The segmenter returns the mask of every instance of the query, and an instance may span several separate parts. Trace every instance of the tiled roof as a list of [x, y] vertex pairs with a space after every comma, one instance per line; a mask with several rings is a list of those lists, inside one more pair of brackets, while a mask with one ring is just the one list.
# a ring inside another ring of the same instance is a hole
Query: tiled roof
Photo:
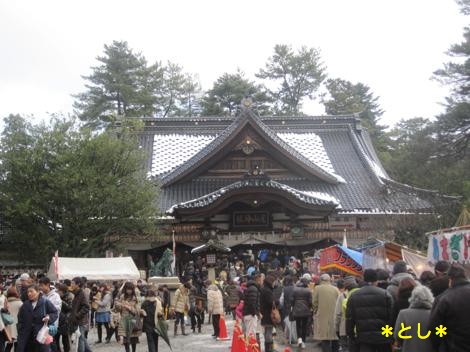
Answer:
[[268, 179], [262, 178], [247, 178], [222, 187], [210, 193], [204, 195], [200, 197], [183, 202], [174, 205], [168, 209], [167, 213], [172, 214], [175, 209], [201, 208], [210, 205], [218, 199], [224, 196], [228, 196], [233, 192], [245, 188], [254, 189], [252, 188], [280, 190], [292, 196], [303, 203], [310, 205], [329, 205], [335, 207], [339, 204], [338, 200], [328, 194], [320, 192], [308, 191], [304, 192], [291, 187], [285, 184]]
[[[453, 204], [456, 199], [441, 196], [435, 192], [404, 185], [391, 180], [383, 168], [372, 147], [366, 130], [360, 128], [356, 116], [341, 116], [264, 117], [255, 119], [251, 116], [240, 117], [235, 121], [229, 118], [182, 118], [150, 120], [143, 136], [144, 140], [143, 146], [148, 151], [152, 161], [152, 174], [162, 179], [172, 174], [176, 175], [200, 164], [208, 156], [217, 156], [217, 148], [240, 128], [239, 124], [249, 118], [252, 123], [286, 152], [305, 165], [311, 165], [319, 175], [324, 175], [326, 180], [335, 180], [336, 182], [322, 180], [314, 181], [299, 177], [288, 179], [272, 179], [302, 194], [327, 194], [339, 202], [338, 212], [346, 214], [378, 214], [432, 212], [436, 206], [443, 206]], [[202, 200], [206, 201], [220, 190], [237, 183], [240, 179], [197, 177], [183, 181], [179, 181], [162, 187], [158, 201], [160, 209], [163, 213], [177, 204]], [[151, 136], [154, 143], [147, 142]]]
[[[221, 133], [199, 150], [183, 163], [174, 168], [168, 173], [160, 175], [163, 185], [168, 185], [185, 175], [205, 161], [215, 156], [220, 146], [227, 142], [244, 126], [249, 123], [261, 133], [265, 135], [269, 142], [275, 145], [281, 153], [285, 153], [289, 155], [313, 174], [328, 182], [335, 183], [344, 182], [344, 179], [334, 173], [331, 164], [328, 163], [328, 159], [326, 152], [322, 151], [321, 140], [314, 138], [312, 142], [306, 143], [306, 138], [291, 138], [288, 134], [284, 137], [292, 140], [294, 145], [291, 145], [278, 136], [279, 135], [260, 120], [251, 110], [245, 110]], [[154, 150], [155, 165], [160, 164], [158, 151]], [[302, 152], [297, 150], [295, 146], [300, 147], [303, 152], [312, 149], [306, 156]], [[188, 145], [191, 151], [198, 149], [189, 142]], [[318, 160], [314, 157], [317, 155], [322, 155]], [[313, 155], [313, 160], [308, 157]], [[160, 169], [155, 166], [155, 170]], [[156, 136], [157, 139], [161, 137]]]
[[304, 157], [330, 173], [335, 175], [341, 182], [345, 182], [343, 178], [335, 174], [335, 171], [326, 152], [321, 139], [318, 135], [312, 132], [302, 133], [296, 133], [291, 132], [287, 133], [277, 133], [278, 136], [286, 143]]
[[173, 134], [155, 134], [154, 138], [152, 164], [152, 168], [151, 172], [152, 176], [162, 175], [173, 170], [187, 161], [205, 147], [216, 138], [216, 135], [197, 134], [199, 135], [171, 133]]

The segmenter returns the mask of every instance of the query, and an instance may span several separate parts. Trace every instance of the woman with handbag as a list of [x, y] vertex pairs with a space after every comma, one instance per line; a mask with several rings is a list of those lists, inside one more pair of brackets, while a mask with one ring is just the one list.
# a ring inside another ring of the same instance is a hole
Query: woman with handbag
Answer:
[[280, 303], [275, 301], [273, 292], [276, 279], [273, 275], [267, 275], [264, 280], [264, 284], [261, 290], [260, 297], [260, 311], [262, 316], [261, 320], [261, 324], [264, 328], [265, 352], [272, 352], [274, 343], [273, 340], [273, 327], [281, 322], [280, 316], [278, 308], [276, 303]]
[[11, 343], [7, 343], [6, 347], [5, 352], [9, 352], [15, 349], [16, 351], [18, 334], [17, 330], [18, 316], [19, 311], [23, 303], [20, 298], [15, 286], [11, 286], [7, 291], [6, 297], [8, 302], [8, 310], [13, 319], [13, 324], [10, 325], [10, 329], [12, 341]]
[[98, 291], [99, 295], [98, 294], [94, 296], [94, 303], [96, 303], [96, 311], [95, 315], [98, 337], [98, 341], [95, 343], [102, 343], [102, 328], [104, 324], [106, 333], [105, 342], [109, 343], [113, 333], [109, 326], [111, 318], [111, 310], [112, 296], [106, 284], [103, 283], [99, 285]]
[[58, 312], [54, 305], [48, 300], [41, 295], [38, 285], [30, 285], [27, 289], [27, 294], [28, 300], [25, 301], [21, 307], [18, 314], [18, 339], [17, 352], [50, 352], [50, 345], [42, 344], [37, 341], [36, 338], [39, 332], [49, 321], [52, 322], [56, 321], [58, 317]]
[[140, 306], [135, 291], [135, 285], [131, 282], [125, 282], [122, 292], [115, 304], [115, 308], [121, 313], [121, 319], [119, 324], [118, 333], [120, 337], [120, 341], [124, 346], [126, 352], [130, 352], [130, 345], [132, 348], [132, 352], [136, 352], [136, 346], [139, 341], [139, 337], [142, 332], [142, 327], [140, 313]]

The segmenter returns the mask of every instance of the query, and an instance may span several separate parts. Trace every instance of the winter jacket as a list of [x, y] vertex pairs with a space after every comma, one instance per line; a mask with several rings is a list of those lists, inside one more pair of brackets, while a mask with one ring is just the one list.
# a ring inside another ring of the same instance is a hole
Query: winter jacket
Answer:
[[53, 304], [41, 295], [38, 300], [34, 308], [32, 302], [28, 300], [24, 302], [19, 311], [18, 316], [18, 342], [17, 351], [22, 352], [31, 352], [28, 350], [28, 342], [35, 339], [39, 331], [44, 325], [43, 319], [45, 315], [49, 315], [49, 321], [54, 322], [58, 317], [57, 311]]
[[84, 290], [80, 288], [73, 294], [75, 294], [74, 298], [72, 302], [72, 309], [70, 314], [68, 323], [70, 328], [74, 330], [79, 326], [86, 326], [88, 323], [90, 307], [89, 304], [89, 300], [86, 296]]
[[97, 307], [97, 312], [102, 313], [106, 312], [110, 312], [111, 309], [112, 297], [111, 293], [107, 292], [106, 292], [102, 298], [101, 300], [96, 301]]
[[69, 322], [68, 324], [70, 313], [71, 315], [72, 308], [72, 304], [74, 296], [71, 292], [67, 292], [61, 298], [62, 302], [61, 309], [59, 317], [59, 324], [58, 329], [60, 334], [68, 334], [69, 332]]
[[293, 297], [295, 286], [291, 285], [283, 288], [283, 295], [282, 293], [283, 299], [283, 316], [285, 317], [289, 315], [291, 311], [292, 307]]
[[[430, 339], [420, 339], [417, 335], [418, 322], [420, 324], [420, 332], [421, 336], [427, 336], [429, 319], [430, 315], [431, 303], [427, 302], [415, 302], [410, 308], [401, 310], [398, 315], [394, 328], [394, 337], [402, 347], [402, 352], [412, 352], [416, 351], [431, 352], [432, 350]], [[413, 328], [404, 333], [404, 335], [412, 335], [412, 339], [400, 339], [398, 335], [402, 327], [401, 326], [402, 322], [406, 328], [411, 326]]]
[[[453, 282], [453, 287], [448, 289], [435, 300], [430, 316], [429, 325], [429, 329], [432, 332], [430, 338], [434, 351], [461, 352], [469, 350], [470, 342], [470, 287], [470, 282], [464, 279], [460, 279]], [[440, 325], [446, 326], [447, 335], [441, 338], [435, 334], [436, 330]], [[448, 349], [442, 349], [445, 345]]]
[[244, 293], [244, 300], [243, 315], [246, 316], [250, 315], [254, 316], [255, 315], [259, 315], [260, 311], [260, 289], [258, 285], [255, 281], [249, 281], [247, 284], [247, 288]]
[[394, 300], [394, 303], [398, 298], [398, 287], [401, 281], [406, 278], [410, 278], [414, 280], [413, 276], [411, 274], [407, 273], [400, 273], [396, 274], [391, 278], [389, 286], [387, 288], [387, 293], [388, 291]]
[[398, 316], [398, 315], [401, 310], [406, 309], [409, 307], [409, 299], [411, 296], [411, 292], [413, 291], [413, 287], [411, 287], [406, 290], [402, 290], [398, 292], [398, 294], [397, 298], [394, 302], [393, 308], [392, 321], [392, 322], [394, 326]]
[[193, 285], [191, 285], [191, 287], [189, 290], [188, 294], [190, 306], [190, 308], [194, 308], [196, 304], [197, 288]]
[[175, 312], [184, 313], [185, 309], [189, 309], [189, 300], [188, 291], [184, 286], [182, 283], [177, 290], [176, 290], [174, 298], [174, 308]]
[[346, 332], [349, 337], [356, 340], [360, 343], [373, 344], [384, 344], [393, 342], [393, 336], [385, 337], [382, 333], [382, 327], [387, 325], [391, 326], [392, 318], [393, 300], [391, 296], [387, 291], [373, 285], [369, 285], [361, 288], [353, 293], [348, 299], [346, 313]]
[[316, 286], [313, 293], [313, 303], [312, 303], [314, 314], [314, 340], [337, 340], [335, 321], [335, 312], [336, 304], [339, 294], [338, 289], [329, 282], [322, 282], [321, 285]]
[[227, 286], [225, 290], [227, 294], [227, 304], [229, 308], [235, 308], [239, 303], [241, 295], [241, 292], [239, 288], [234, 284], [232, 284]]
[[160, 298], [156, 297], [146, 297], [142, 305], [142, 309], [145, 313], [143, 320], [143, 331], [147, 333], [152, 333], [160, 316], [162, 316], [163, 312], [162, 305]]
[[18, 317], [19, 311], [23, 303], [19, 298], [14, 297], [10, 297], [6, 300], [8, 300], [8, 310], [12, 317], [13, 317], [14, 323], [10, 326], [11, 332], [11, 337], [15, 339], [17, 339], [18, 335], [17, 329]]
[[140, 318], [140, 307], [137, 296], [133, 296], [127, 299], [123, 293], [115, 303], [116, 310], [120, 312], [121, 316], [118, 328], [118, 335], [121, 336], [137, 337], [141, 335], [142, 331], [127, 331], [129, 327], [128, 319], [135, 318]]
[[[60, 313], [61, 308], [62, 304], [62, 301], [59, 294], [58, 293], [55, 288], [51, 288], [49, 292], [50, 293], [45, 294], [45, 297], [54, 305], [59, 315]], [[53, 322], [51, 321], [51, 323], [55, 323]]]
[[266, 282], [265, 282], [261, 290], [260, 295], [260, 311], [262, 316], [261, 323], [262, 326], [272, 326], [273, 324], [271, 317], [271, 313], [273, 305], [275, 305], [273, 290], [273, 287]]
[[224, 314], [224, 310], [223, 299], [222, 294], [220, 290], [216, 285], [213, 284], [208, 287], [207, 292], [207, 309], [209, 313], [209, 314], [213, 314], [215, 315], [219, 314], [222, 315]]
[[446, 291], [449, 287], [449, 279], [447, 275], [443, 275], [432, 280], [429, 286], [435, 298], [441, 294]]
[[293, 308], [292, 313], [294, 318], [302, 318], [310, 316], [312, 313], [312, 291], [302, 283], [298, 283], [293, 292], [292, 302], [291, 304]]
[[347, 296], [347, 292], [342, 292], [338, 297], [336, 304], [335, 311], [335, 330], [339, 335], [340, 336], [346, 336], [345, 314], [343, 314], [343, 303]]

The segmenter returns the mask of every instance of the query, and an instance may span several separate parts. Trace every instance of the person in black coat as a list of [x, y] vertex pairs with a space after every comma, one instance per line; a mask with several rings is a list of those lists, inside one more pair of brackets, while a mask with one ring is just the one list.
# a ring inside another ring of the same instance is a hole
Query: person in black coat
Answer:
[[59, 294], [62, 300], [62, 305], [61, 310], [59, 316], [59, 323], [58, 330], [57, 343], [58, 345], [61, 337], [64, 352], [70, 352], [69, 330], [67, 321], [69, 316], [72, 309], [73, 294], [69, 291], [67, 285], [63, 284], [59, 284], [56, 286]]
[[[141, 309], [145, 312], [143, 320], [143, 330], [146, 334], [147, 339], [147, 343], [149, 352], [158, 352], [158, 335], [155, 331], [156, 321], [163, 318], [163, 313], [161, 300], [157, 295], [156, 289], [147, 289], [146, 297], [142, 305]], [[157, 317], [154, 315], [157, 314]]]
[[260, 288], [263, 282], [263, 279], [260, 273], [257, 273], [252, 277], [255, 278], [247, 283], [247, 288], [244, 292], [243, 320], [245, 327], [246, 337], [252, 334], [256, 336], [259, 342], [259, 334], [255, 331], [257, 331], [258, 322], [260, 315]]
[[264, 328], [265, 346], [265, 351], [269, 352], [273, 351], [273, 328], [274, 324], [271, 318], [271, 313], [273, 306], [277, 306], [279, 302], [275, 302], [273, 290], [276, 279], [273, 275], [267, 275], [260, 293], [260, 310], [262, 318], [261, 320], [261, 324]]
[[42, 296], [37, 285], [30, 285], [27, 289], [27, 296], [28, 298], [21, 307], [18, 314], [18, 339], [17, 352], [50, 352], [50, 345], [43, 345], [36, 341], [37, 334], [46, 322], [55, 322], [58, 318], [58, 314], [57, 310], [51, 302]]
[[393, 339], [393, 334], [388, 337], [382, 335], [382, 327], [388, 325], [392, 327], [393, 301], [392, 295], [382, 288], [377, 287], [377, 274], [376, 270], [370, 269], [366, 269], [364, 273], [364, 280], [366, 285], [352, 294], [348, 299], [346, 311], [346, 333], [350, 340], [351, 344], [350, 351], [356, 351], [358, 346], [361, 351], [386, 352], [390, 352]]
[[448, 272], [451, 266], [449, 262], [444, 260], [442, 260], [437, 262], [434, 268], [435, 273], [436, 277], [430, 282], [429, 286], [435, 298], [444, 292], [449, 288], [449, 283]]
[[298, 339], [297, 343], [300, 348], [305, 348], [305, 344], [307, 332], [307, 327], [309, 319], [312, 315], [312, 291], [308, 286], [311, 279], [310, 275], [307, 272], [300, 280], [295, 287], [292, 296], [290, 303], [292, 307], [292, 315], [296, 322], [296, 327]]
[[[454, 264], [448, 272], [449, 282], [449, 289], [436, 298], [431, 311], [428, 328], [431, 332], [430, 338], [434, 351], [459, 352], [468, 351], [470, 344], [470, 318], [470, 283], [465, 274], [464, 268], [458, 265]], [[447, 335], [440, 337], [435, 334], [436, 330], [441, 325], [446, 328]]]

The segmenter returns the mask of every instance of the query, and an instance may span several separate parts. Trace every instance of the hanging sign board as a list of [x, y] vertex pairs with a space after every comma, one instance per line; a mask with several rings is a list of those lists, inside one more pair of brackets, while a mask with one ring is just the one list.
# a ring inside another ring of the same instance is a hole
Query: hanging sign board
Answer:
[[331, 230], [351, 229], [355, 229], [357, 228], [357, 224], [356, 217], [350, 216], [351, 217], [339, 216], [330, 216], [329, 219], [329, 226]]
[[434, 232], [429, 235], [428, 252], [428, 261], [434, 263], [440, 260], [445, 260], [451, 262], [470, 263], [470, 226], [463, 226], [465, 227], [451, 229], [440, 232]]

